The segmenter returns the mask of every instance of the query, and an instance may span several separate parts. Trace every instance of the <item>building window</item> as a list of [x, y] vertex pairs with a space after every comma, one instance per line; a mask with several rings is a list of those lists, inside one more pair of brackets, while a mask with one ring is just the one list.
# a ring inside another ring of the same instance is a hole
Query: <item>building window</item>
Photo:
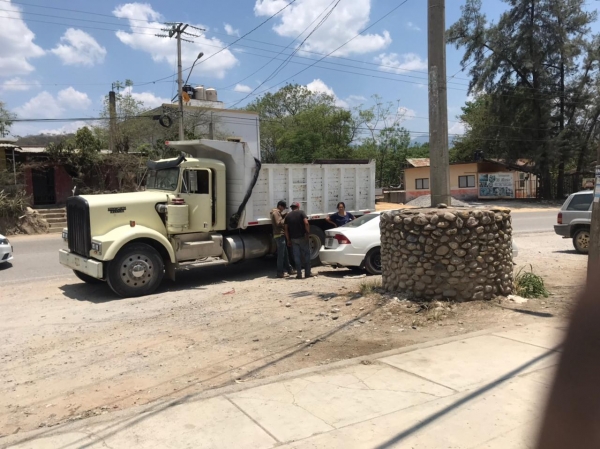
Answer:
[[475, 176], [473, 175], [469, 175], [465, 176], [459, 176], [459, 188], [475, 188]]
[[420, 179], [416, 179], [416, 189], [419, 190], [429, 190], [429, 178], [418, 178]]

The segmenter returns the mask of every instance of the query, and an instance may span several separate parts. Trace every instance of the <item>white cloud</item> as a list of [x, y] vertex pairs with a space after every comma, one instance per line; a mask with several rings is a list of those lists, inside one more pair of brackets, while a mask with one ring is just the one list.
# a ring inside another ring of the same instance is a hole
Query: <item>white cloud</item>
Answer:
[[[193, 38], [195, 43], [182, 42], [182, 59], [184, 68], [191, 67], [200, 51], [204, 52], [204, 57], [196, 65], [194, 71], [195, 76], [201, 74], [221, 79], [225, 76], [226, 72], [237, 65], [238, 61], [231, 51], [225, 50], [213, 57], [211, 56], [226, 46], [223, 42], [216, 38], [207, 38], [204, 32], [199, 38]], [[149, 53], [156, 63], [165, 63], [165, 66], [172, 70], [177, 61], [177, 55], [174, 39], [157, 38], [153, 33], [145, 33], [141, 34], [118, 31], [115, 35], [122, 43], [134, 49]], [[163, 28], [163, 24], [159, 22], [161, 15], [152, 9], [151, 5], [138, 3], [128, 3], [117, 7], [113, 12], [116, 17], [130, 20], [130, 26], [147, 26], [157, 28]], [[199, 24], [193, 24], [200, 28], [206, 28]]]
[[463, 122], [458, 122], [452, 123], [454, 122], [449, 122], [449, 129], [448, 133], [451, 135], [462, 135], [464, 134], [466, 130], [465, 125]]
[[163, 105], [164, 104], [169, 104], [171, 103], [170, 99], [166, 98], [160, 97], [151, 92], [142, 92], [138, 93], [133, 91], [132, 87], [128, 87], [123, 91], [124, 95], [129, 94], [136, 100], [142, 102], [145, 108], [155, 108]]
[[409, 21], [407, 24], [407, 29], [411, 30], [412, 31], [421, 31], [421, 28], [412, 22]]
[[72, 87], [68, 87], [57, 94], [57, 100], [60, 105], [68, 109], [84, 110], [90, 107], [92, 103], [87, 94], [80, 92], [76, 90]]
[[402, 106], [398, 108], [398, 114], [401, 118], [402, 116], [402, 121], [408, 121], [413, 120], [416, 116], [416, 112], [413, 110]]
[[19, 118], [60, 118], [66, 110], [85, 110], [91, 106], [91, 101], [86, 94], [78, 91], [71, 87], [62, 90], [55, 96], [46, 91], [40, 93], [21, 106], [13, 109]]
[[60, 43], [51, 52], [58, 56], [65, 65], [79, 65], [92, 67], [103, 62], [107, 53], [106, 49], [99, 44], [92, 36], [82, 30], [69, 28], [60, 39]]
[[383, 53], [374, 58], [375, 62], [381, 65], [381, 69], [385, 71], [397, 73], [404, 73], [408, 71], [426, 71], [428, 67], [427, 61], [422, 59], [420, 56], [414, 53], [407, 53], [399, 56], [397, 53], [391, 53], [387, 54]]
[[[329, 53], [354, 37], [370, 22], [371, 0], [346, 0], [337, 6], [327, 20], [304, 44], [303, 49], [320, 52]], [[274, 31], [281, 36], [296, 38], [301, 33], [326, 10], [331, 0], [305, 0], [296, 3], [282, 11], [276, 18], [280, 20], [274, 27]], [[359, 36], [334, 53], [339, 56], [354, 54], [362, 54], [380, 50], [388, 46], [392, 41], [388, 31], [384, 31], [380, 34], [365, 34]], [[255, 16], [270, 16], [289, 3], [285, 0], [256, 0], [254, 10]]]
[[325, 94], [331, 96], [335, 99], [335, 104], [339, 107], [346, 108], [349, 106], [347, 102], [338, 98], [333, 89], [325, 84], [322, 80], [318, 79], [314, 79], [311, 83], [307, 84], [307, 89], [313, 92]]
[[57, 128], [49, 128], [37, 130], [35, 132], [36, 134], [57, 135], [71, 134], [76, 132], [79, 129], [83, 127], [88, 127], [93, 123], [81, 121], [74, 121], [76, 122], [71, 122]]
[[39, 82], [35, 81], [28, 81], [23, 79], [19, 77], [16, 77], [11, 79], [4, 81], [1, 86], [1, 90], [6, 92], [7, 91], [26, 91], [40, 86]]
[[351, 95], [346, 98], [346, 102], [351, 106], [358, 106], [365, 103], [367, 100], [367, 98], [363, 96], [359, 95]]
[[28, 74], [35, 70], [28, 59], [39, 57], [45, 54], [44, 50], [33, 42], [35, 38], [35, 34], [31, 31], [22, 19], [21, 8], [9, 2], [3, 4], [2, 8], [7, 12], [11, 12], [10, 16], [0, 17], [0, 75], [7, 77]]
[[224, 29], [226, 33], [227, 34], [231, 36], [235, 36], [239, 37], [240, 35], [239, 29], [234, 29], [231, 24], [225, 23], [224, 24]]
[[252, 92], [253, 89], [249, 86], [241, 84], [235, 84], [237, 85], [233, 88], [235, 92], [248, 93]]

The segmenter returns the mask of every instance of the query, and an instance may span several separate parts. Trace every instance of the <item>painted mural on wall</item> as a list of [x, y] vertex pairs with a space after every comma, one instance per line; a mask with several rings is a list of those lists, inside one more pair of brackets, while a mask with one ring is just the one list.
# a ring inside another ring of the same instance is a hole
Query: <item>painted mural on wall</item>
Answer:
[[514, 190], [513, 173], [499, 173], [485, 174], [479, 173], [479, 198], [514, 198], [515, 194]]

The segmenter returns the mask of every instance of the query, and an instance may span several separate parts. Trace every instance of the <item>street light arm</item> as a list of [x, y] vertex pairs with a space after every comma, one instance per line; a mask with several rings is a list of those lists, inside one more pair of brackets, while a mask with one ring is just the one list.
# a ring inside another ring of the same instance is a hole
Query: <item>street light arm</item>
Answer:
[[203, 57], [204, 53], [202, 52], [198, 55], [197, 59], [194, 62], [191, 68], [187, 78], [184, 84], [185, 85], [187, 85], [188, 82], [192, 72], [198, 60], [199, 60]]

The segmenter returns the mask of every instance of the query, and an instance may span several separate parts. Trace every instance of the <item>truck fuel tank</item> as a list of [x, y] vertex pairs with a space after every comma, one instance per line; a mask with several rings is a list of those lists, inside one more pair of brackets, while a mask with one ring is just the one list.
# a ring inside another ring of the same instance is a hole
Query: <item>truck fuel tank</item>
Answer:
[[224, 238], [223, 247], [229, 263], [233, 263], [248, 259], [259, 258], [275, 252], [275, 246], [271, 234], [264, 234], [252, 234], [228, 236]]

